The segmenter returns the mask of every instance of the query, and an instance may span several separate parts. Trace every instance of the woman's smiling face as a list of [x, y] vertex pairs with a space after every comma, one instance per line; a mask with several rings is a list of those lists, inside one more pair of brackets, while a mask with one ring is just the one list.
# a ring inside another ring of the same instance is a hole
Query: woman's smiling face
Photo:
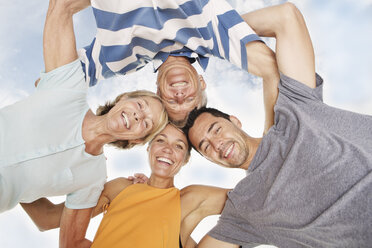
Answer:
[[107, 114], [107, 128], [110, 134], [117, 140], [138, 140], [143, 138], [151, 132], [158, 124], [163, 107], [161, 102], [155, 98], [146, 96], [142, 97], [129, 98], [124, 95]]
[[150, 144], [148, 149], [149, 157], [149, 161], [151, 168], [152, 173], [160, 177], [165, 178], [172, 178], [178, 173], [182, 166], [186, 163], [188, 155], [188, 145], [186, 137], [183, 132], [178, 129], [169, 123], [163, 130], [163, 131], [154, 138]]

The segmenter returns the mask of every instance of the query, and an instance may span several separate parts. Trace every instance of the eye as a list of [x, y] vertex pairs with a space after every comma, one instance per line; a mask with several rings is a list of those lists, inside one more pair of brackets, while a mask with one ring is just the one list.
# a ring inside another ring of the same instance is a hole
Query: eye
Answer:
[[177, 102], [175, 100], [171, 99], [166, 101], [168, 102], [167, 103], [171, 104], [175, 104]]
[[215, 132], [217, 134], [220, 132], [221, 128], [222, 127], [218, 127]]
[[147, 128], [151, 127], [150, 121], [146, 120], [144, 120], [144, 124], [146, 129], [149, 129]]
[[143, 104], [141, 102], [137, 102], [138, 106], [142, 111], [143, 108]]
[[194, 97], [190, 97], [186, 99], [186, 102], [192, 102], [194, 99]]
[[204, 148], [204, 151], [206, 154], [210, 146], [209, 143], [207, 143]]
[[183, 150], [184, 148], [182, 145], [178, 144], [176, 146], [177, 149]]
[[163, 143], [164, 141], [164, 139], [160, 138], [155, 141], [158, 143]]

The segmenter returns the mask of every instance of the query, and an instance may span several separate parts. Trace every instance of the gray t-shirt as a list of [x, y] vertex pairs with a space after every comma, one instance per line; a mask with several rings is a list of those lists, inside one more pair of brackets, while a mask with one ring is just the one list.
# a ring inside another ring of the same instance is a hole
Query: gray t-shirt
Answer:
[[317, 87], [313, 89], [284, 75], [281, 75], [278, 99], [275, 108], [275, 124], [263, 138], [244, 179], [229, 193], [224, 210], [216, 227], [210, 231], [209, 235], [217, 239], [251, 248], [261, 244], [269, 244], [281, 247], [372, 247], [372, 116], [359, 114], [330, 107], [322, 102], [322, 79], [317, 75]]

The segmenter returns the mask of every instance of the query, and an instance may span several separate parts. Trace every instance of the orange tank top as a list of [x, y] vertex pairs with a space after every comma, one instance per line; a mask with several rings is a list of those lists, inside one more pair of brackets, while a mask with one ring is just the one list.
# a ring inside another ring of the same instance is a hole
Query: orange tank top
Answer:
[[134, 184], [129, 186], [119, 193], [110, 204], [101, 222], [93, 241], [92, 248], [100, 247], [119, 248], [174, 248], [179, 247], [180, 223], [181, 216], [180, 201], [180, 194], [179, 190], [175, 188], [161, 189], [152, 187], [146, 184]]

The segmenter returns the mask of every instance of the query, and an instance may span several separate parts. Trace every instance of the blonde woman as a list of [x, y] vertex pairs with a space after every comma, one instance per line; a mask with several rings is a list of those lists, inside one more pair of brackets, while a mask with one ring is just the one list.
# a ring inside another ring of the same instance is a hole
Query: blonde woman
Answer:
[[[93, 241], [92, 247], [114, 247], [158, 248], [195, 247], [196, 243], [190, 238], [192, 231], [203, 218], [210, 215], [219, 214], [222, 210], [225, 202], [228, 189], [198, 185], [191, 185], [180, 190], [174, 187], [174, 177], [187, 162], [190, 155], [190, 148], [183, 132], [171, 124], [168, 124], [165, 129], [152, 140], [148, 148], [148, 156], [151, 169], [151, 176], [145, 184], [134, 184], [128, 178], [118, 178], [107, 183], [93, 212], [93, 217], [104, 212], [104, 216]], [[55, 205], [44, 198], [37, 207], [29, 208], [27, 212], [40, 229], [45, 230], [58, 227], [63, 205]]]
[[0, 212], [8, 210], [20, 203], [30, 203], [42, 197], [61, 195], [67, 195], [66, 201], [61, 220], [60, 247], [90, 247], [90, 242], [84, 238], [93, 208], [96, 204], [106, 181], [106, 171], [105, 158], [102, 152], [105, 144], [113, 143], [123, 148], [129, 148], [136, 144], [143, 143], [150, 139], [167, 124], [167, 115], [161, 101], [156, 95], [146, 91], [133, 92], [121, 95], [111, 104], [99, 109], [99, 116], [94, 114], [89, 108], [86, 99], [88, 85], [85, 82], [85, 75], [77, 55], [73, 30], [72, 15], [85, 6], [74, 5], [74, 1], [59, 1], [51, 0], [44, 29], [44, 51], [45, 73], [42, 74], [35, 93], [23, 100], [0, 110]]

